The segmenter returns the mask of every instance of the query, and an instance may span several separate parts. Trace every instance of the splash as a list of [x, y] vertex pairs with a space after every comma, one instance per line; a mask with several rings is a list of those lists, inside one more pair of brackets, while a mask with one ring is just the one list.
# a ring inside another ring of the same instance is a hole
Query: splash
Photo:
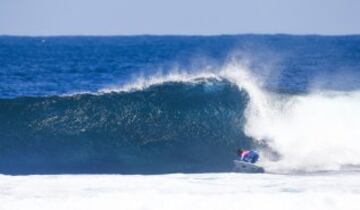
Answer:
[[360, 131], [358, 127], [360, 124], [360, 92], [355, 91], [351, 92], [337, 92], [324, 90], [297, 95], [283, 94], [266, 91], [263, 84], [247, 67], [236, 64], [231, 64], [222, 71], [222, 76], [237, 84], [241, 88], [245, 89], [250, 96], [250, 100], [245, 111], [246, 123], [244, 127], [244, 133], [259, 142], [264, 142], [274, 151], [279, 155], [278, 161], [273, 161], [272, 157], [263, 152], [263, 160], [262, 164], [266, 167], [268, 171], [284, 172], [295, 171], [309, 171], [338, 170], [347, 166], [353, 166], [360, 165]]
[[296, 96], [292, 96], [281, 98], [278, 96], [273, 97], [265, 96], [269, 102], [265, 104], [252, 101], [247, 108], [246, 114], [247, 122], [245, 128], [245, 133], [253, 138], [267, 141], [274, 150], [279, 153], [281, 157], [280, 161], [275, 163], [271, 162], [265, 163], [273, 170], [280, 170], [284, 171], [293, 170], [309, 171], [328, 170], [336, 170], [347, 165], [360, 165], [360, 158], [358, 155], [360, 151], [359, 145], [360, 133], [358, 126], [360, 123], [360, 113], [358, 108], [360, 105], [360, 95], [358, 92], [348, 93], [338, 93], [322, 92], [320, 93], [312, 93], [308, 95]]

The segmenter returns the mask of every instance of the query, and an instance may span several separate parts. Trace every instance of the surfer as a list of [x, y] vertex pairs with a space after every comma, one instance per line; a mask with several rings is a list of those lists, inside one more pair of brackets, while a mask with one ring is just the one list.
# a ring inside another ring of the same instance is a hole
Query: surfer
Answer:
[[237, 152], [238, 156], [239, 156], [241, 161], [253, 163], [257, 162], [258, 158], [259, 160], [259, 155], [256, 151], [252, 150], [248, 150], [238, 149]]

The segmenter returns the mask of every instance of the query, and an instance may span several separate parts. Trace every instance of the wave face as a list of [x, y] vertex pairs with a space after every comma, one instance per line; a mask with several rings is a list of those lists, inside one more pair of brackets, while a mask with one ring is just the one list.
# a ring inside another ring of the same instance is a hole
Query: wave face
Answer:
[[225, 80], [209, 80], [205, 79], [194, 83], [180, 82], [167, 82], [141, 90], [131, 92], [111, 93], [96, 95], [84, 94], [62, 97], [57, 96], [49, 97], [28, 97], [0, 100], [0, 137], [1, 141], [0, 154], [0, 172], [5, 173], [148, 173], [218, 171], [230, 170], [235, 148], [239, 146], [249, 147], [253, 143], [241, 132], [244, 121], [243, 113], [248, 99], [247, 94], [236, 86]]

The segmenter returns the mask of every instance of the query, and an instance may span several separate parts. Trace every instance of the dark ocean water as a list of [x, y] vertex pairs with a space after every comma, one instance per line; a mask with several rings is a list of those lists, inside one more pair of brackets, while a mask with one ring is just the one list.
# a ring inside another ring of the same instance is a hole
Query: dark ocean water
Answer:
[[196, 82], [170, 80], [157, 83], [146, 88], [128, 91], [106, 92], [100, 91], [112, 87], [120, 87], [131, 84], [141, 75], [145, 78], [156, 77], [160, 71], [163, 75], [168, 75], [175, 70], [191, 75], [208, 68], [214, 73], [225, 66], [232, 60], [245, 60], [252, 73], [264, 79], [264, 87], [269, 91], [284, 94], [306, 94], [313, 88], [348, 92], [358, 90], [360, 86], [360, 36], [336, 36], [241, 35], [237, 36], [190, 37], [174, 36], [94, 37], [0, 37], [0, 173], [153, 173], [225, 171], [231, 170], [231, 161], [234, 157], [234, 150], [238, 147], [255, 148], [261, 146], [245, 135], [243, 128], [245, 120], [244, 111], [249, 100], [249, 94], [227, 79], [217, 78], [196, 78]]

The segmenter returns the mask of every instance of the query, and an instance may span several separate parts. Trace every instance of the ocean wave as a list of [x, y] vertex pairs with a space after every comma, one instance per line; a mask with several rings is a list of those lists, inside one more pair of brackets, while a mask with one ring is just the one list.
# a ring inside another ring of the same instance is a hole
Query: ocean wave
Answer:
[[188, 73], [175, 72], [164, 75], [156, 74], [146, 78], [141, 77], [121, 86], [113, 86], [91, 93], [85, 93], [62, 96], [36, 97], [23, 97], [11, 99], [0, 99], [0, 173], [151, 173], [184, 172], [231, 171], [232, 160], [235, 156], [234, 151], [237, 147], [254, 148], [260, 151], [261, 159], [258, 164], [270, 172], [286, 172], [338, 170], [350, 165], [357, 167], [360, 163], [357, 141], [360, 137], [357, 127], [360, 123], [360, 114], [357, 110], [360, 104], [360, 94], [356, 91], [340, 91], [320, 90], [297, 93], [270, 91], [264, 87], [266, 79], [263, 75], [256, 75], [245, 66], [235, 62], [231, 62], [222, 68], [215, 71]]

